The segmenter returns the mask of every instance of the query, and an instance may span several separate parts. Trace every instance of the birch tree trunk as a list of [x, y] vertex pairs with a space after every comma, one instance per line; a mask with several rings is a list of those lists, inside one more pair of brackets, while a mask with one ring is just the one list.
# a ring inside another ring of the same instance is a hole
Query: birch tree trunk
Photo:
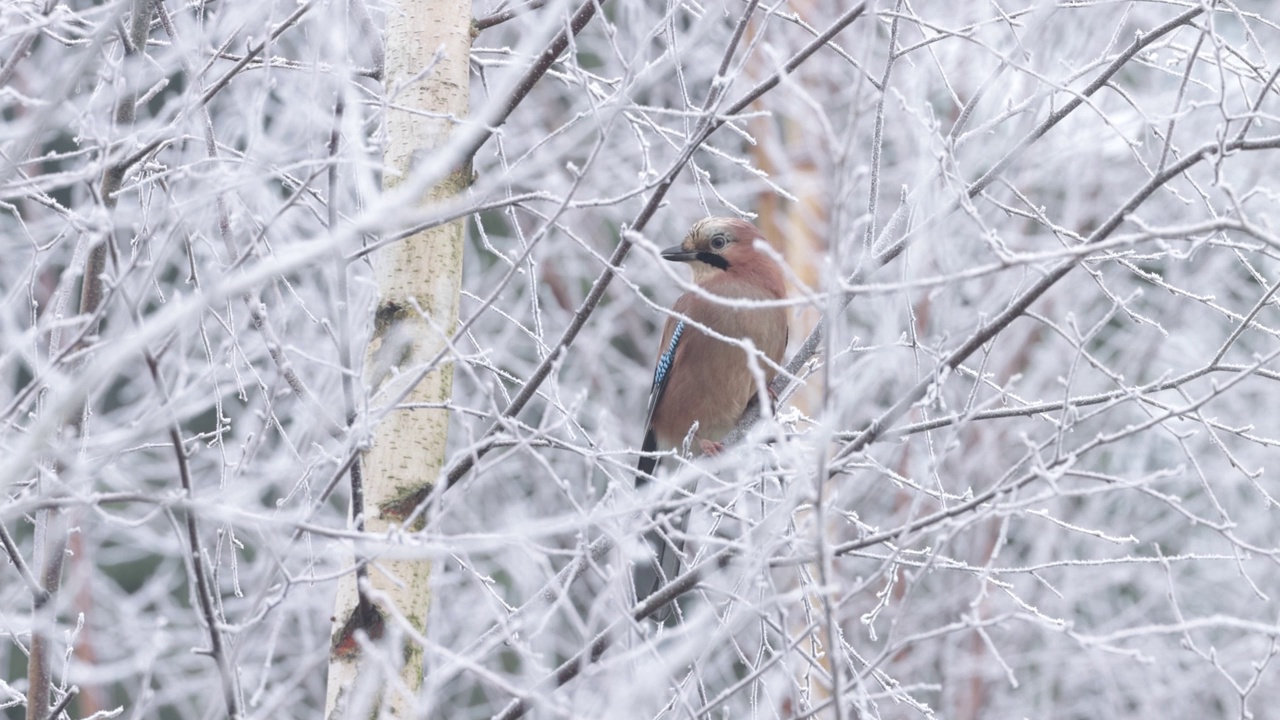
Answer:
[[[356, 527], [377, 535], [400, 526], [418, 502], [429, 493], [444, 461], [449, 414], [444, 409], [421, 409], [425, 403], [448, 403], [452, 389], [452, 361], [428, 368], [457, 323], [462, 264], [464, 225], [461, 220], [413, 235], [378, 251], [372, 258], [379, 290], [374, 333], [366, 355], [365, 377], [371, 417], [381, 417], [361, 467], [353, 471], [352, 516]], [[362, 569], [339, 585], [330, 660], [326, 712], [328, 717], [368, 717], [377, 705], [397, 717], [410, 716], [423, 673], [422, 650], [407, 639], [405, 630], [425, 631], [429, 598], [429, 562], [358, 557]], [[468, 60], [471, 37], [471, 5], [465, 0], [429, 0], [405, 3], [389, 12], [386, 23], [384, 191], [407, 179], [416, 161], [443, 147], [456, 122], [468, 109]], [[461, 168], [423, 196], [419, 202], [429, 205], [459, 193], [469, 182], [469, 168]], [[407, 392], [403, 400], [419, 409], [384, 411], [386, 406]], [[370, 647], [377, 647], [380, 658], [364, 663]], [[399, 682], [386, 675], [388, 668], [398, 668]]]

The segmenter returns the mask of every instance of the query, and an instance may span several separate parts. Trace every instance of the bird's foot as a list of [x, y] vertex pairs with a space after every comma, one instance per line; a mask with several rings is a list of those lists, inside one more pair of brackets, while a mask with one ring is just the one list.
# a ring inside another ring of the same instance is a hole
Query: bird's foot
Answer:
[[720, 454], [724, 448], [723, 443], [704, 439], [699, 438], [699, 444], [703, 455], [708, 456], [715, 456]]

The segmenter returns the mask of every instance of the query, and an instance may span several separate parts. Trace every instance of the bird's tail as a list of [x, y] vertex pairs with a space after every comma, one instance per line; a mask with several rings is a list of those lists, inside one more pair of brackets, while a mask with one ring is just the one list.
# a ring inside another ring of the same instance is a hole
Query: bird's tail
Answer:
[[636, 486], [641, 486], [651, 478], [658, 462], [658, 456], [651, 454], [657, 452], [656, 437], [654, 431], [650, 428], [645, 435], [641, 449], [644, 454], [640, 456], [637, 466]]
[[[643, 599], [651, 595], [672, 579], [679, 575], [681, 564], [680, 558], [683, 553], [683, 542], [677, 538], [683, 536], [688, 520], [688, 513], [684, 513], [674, 523], [675, 537], [671, 537], [659, 527], [649, 531], [645, 535], [646, 542], [653, 548], [656, 557], [652, 569], [652, 583], [648, 591], [638, 599]], [[644, 454], [639, 458], [637, 466], [636, 484], [639, 488], [651, 480], [658, 464], [656, 436], [651, 428], [646, 433], [641, 449]], [[670, 615], [671, 609], [668, 605], [653, 615], [654, 620], [661, 623]], [[636, 576], [637, 589], [644, 587], [647, 583], [649, 573], [642, 570]]]
[[[649, 591], [644, 597], [648, 597], [659, 591], [662, 587], [679, 576], [681, 569], [681, 558], [684, 553], [684, 538], [689, 520], [690, 512], [684, 511], [671, 523], [674, 533], [668, 534], [660, 527], [646, 534], [646, 538], [650, 544], [656, 546], [656, 554], [653, 584]], [[667, 603], [651, 616], [656, 623], [664, 623], [672, 612], [672, 603]]]

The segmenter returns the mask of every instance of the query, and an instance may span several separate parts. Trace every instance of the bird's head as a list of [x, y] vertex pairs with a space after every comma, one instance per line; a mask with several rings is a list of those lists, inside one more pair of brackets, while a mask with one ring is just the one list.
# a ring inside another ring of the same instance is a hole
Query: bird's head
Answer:
[[686, 262], [690, 265], [695, 283], [703, 283], [722, 273], [735, 273], [756, 269], [762, 264], [774, 266], [773, 261], [755, 248], [755, 242], [763, 237], [758, 229], [745, 221], [722, 217], [708, 217], [694, 224], [681, 244], [661, 250], [661, 257], [670, 261]]

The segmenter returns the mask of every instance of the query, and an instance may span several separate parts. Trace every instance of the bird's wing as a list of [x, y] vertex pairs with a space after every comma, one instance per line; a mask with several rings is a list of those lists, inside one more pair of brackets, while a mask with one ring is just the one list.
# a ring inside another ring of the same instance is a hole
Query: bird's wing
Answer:
[[667, 320], [667, 325], [664, 335], [664, 348], [656, 363], [655, 371], [648, 403], [647, 412], [644, 426], [647, 433], [651, 430], [651, 425], [654, 413], [669, 381], [677, 350], [681, 339], [684, 333], [686, 324], [684, 320], [672, 317]]

